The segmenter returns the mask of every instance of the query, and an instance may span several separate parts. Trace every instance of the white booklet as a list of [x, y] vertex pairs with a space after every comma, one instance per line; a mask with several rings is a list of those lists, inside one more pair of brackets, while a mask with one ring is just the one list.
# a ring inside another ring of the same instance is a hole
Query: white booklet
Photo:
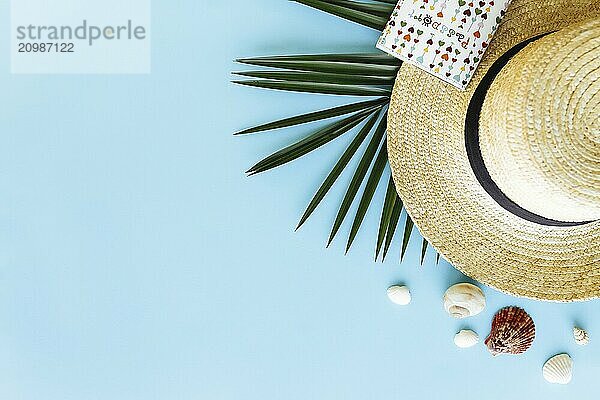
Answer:
[[466, 87], [492, 38], [511, 0], [400, 0], [396, 7], [377, 44], [377, 48], [410, 64], [414, 65], [462, 90]]

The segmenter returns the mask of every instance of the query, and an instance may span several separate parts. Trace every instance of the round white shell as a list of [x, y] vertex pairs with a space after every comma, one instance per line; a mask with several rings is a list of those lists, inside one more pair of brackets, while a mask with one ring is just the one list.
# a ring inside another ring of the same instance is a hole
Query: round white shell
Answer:
[[485, 297], [481, 289], [476, 286], [469, 283], [460, 283], [450, 287], [446, 292], [444, 296], [444, 308], [453, 318], [465, 318], [479, 314], [484, 309], [486, 304]]
[[588, 333], [584, 330], [578, 327], [574, 327], [573, 330], [573, 334], [575, 341], [578, 345], [584, 346], [588, 344], [589, 344], [589, 337]]
[[471, 347], [475, 345], [479, 342], [479, 336], [474, 331], [470, 330], [461, 330], [455, 335], [454, 339], [454, 343], [460, 348], [467, 348]]
[[411, 301], [411, 295], [408, 287], [404, 286], [395, 285], [387, 288], [387, 294], [390, 300], [394, 303], [400, 305], [408, 305]]
[[573, 364], [571, 357], [567, 354], [558, 354], [549, 359], [543, 366], [543, 376], [547, 382], [559, 384], [567, 384], [571, 381]]

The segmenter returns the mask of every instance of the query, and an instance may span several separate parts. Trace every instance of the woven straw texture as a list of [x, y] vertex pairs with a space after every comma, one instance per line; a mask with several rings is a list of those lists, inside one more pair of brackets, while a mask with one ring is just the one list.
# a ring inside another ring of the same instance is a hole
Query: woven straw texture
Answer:
[[534, 42], [511, 60], [496, 77], [487, 94], [481, 113], [479, 138], [482, 155], [488, 171], [496, 184], [509, 198], [526, 209], [544, 217], [561, 221], [591, 221], [600, 219], [600, 18], [562, 30], [560, 33]]
[[[489, 196], [478, 182], [466, 154], [464, 133], [466, 112], [474, 90], [493, 62], [514, 46], [528, 39], [600, 17], [600, 3], [594, 0], [514, 0], [466, 91], [462, 92], [416, 68], [406, 65], [400, 68], [392, 96], [388, 121], [388, 152], [396, 187], [409, 213], [426, 239], [455, 267], [472, 278], [509, 294], [542, 300], [561, 301], [584, 300], [600, 296], [600, 221], [569, 227], [546, 226], [527, 221], [508, 212]], [[557, 116], [564, 122], [567, 116]], [[588, 97], [596, 95], [586, 91]]]

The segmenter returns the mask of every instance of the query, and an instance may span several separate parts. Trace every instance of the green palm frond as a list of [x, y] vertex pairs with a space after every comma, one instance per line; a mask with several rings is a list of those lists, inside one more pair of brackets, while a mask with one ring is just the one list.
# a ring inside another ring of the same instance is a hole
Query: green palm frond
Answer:
[[[346, 96], [361, 96], [374, 98], [295, 116], [241, 130], [235, 135], [243, 135], [268, 131], [321, 121], [332, 120], [302, 139], [274, 153], [255, 164], [246, 172], [250, 175], [261, 173], [290, 162], [311, 152], [339, 137], [357, 131], [352, 140], [315, 193], [300, 220], [296, 229], [300, 228], [314, 212], [363, 145], [367, 142], [340, 205], [326, 246], [331, 244], [348, 215], [354, 201], [359, 198], [359, 203], [353, 218], [346, 246], [347, 253], [358, 233], [388, 164], [386, 138], [387, 112], [393, 84], [401, 61], [382, 53], [316, 54], [245, 58], [235, 60], [242, 65], [260, 67], [256, 70], [233, 72], [242, 79], [233, 82], [241, 85], [274, 90]], [[361, 1], [339, 0], [293, 0], [298, 2], [378, 30], [382, 29], [396, 4], [396, 0]], [[396, 193], [391, 176], [387, 181], [387, 187], [378, 230], [375, 251], [375, 259], [385, 259], [401, 219], [403, 203]], [[414, 225], [408, 214], [404, 225], [400, 259], [404, 257]], [[424, 239], [421, 248], [421, 264], [425, 257], [428, 244]]]

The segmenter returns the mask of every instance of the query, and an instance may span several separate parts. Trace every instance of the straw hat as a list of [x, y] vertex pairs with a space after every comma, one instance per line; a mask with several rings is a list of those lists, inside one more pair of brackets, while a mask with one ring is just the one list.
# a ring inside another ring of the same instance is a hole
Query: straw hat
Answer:
[[498, 30], [466, 91], [461, 91], [412, 66], [402, 65], [391, 99], [388, 123], [388, 151], [395, 184], [407, 210], [425, 238], [455, 267], [474, 279], [510, 294], [543, 300], [570, 301], [600, 297], [600, 2], [596, 0], [513, 0]]

